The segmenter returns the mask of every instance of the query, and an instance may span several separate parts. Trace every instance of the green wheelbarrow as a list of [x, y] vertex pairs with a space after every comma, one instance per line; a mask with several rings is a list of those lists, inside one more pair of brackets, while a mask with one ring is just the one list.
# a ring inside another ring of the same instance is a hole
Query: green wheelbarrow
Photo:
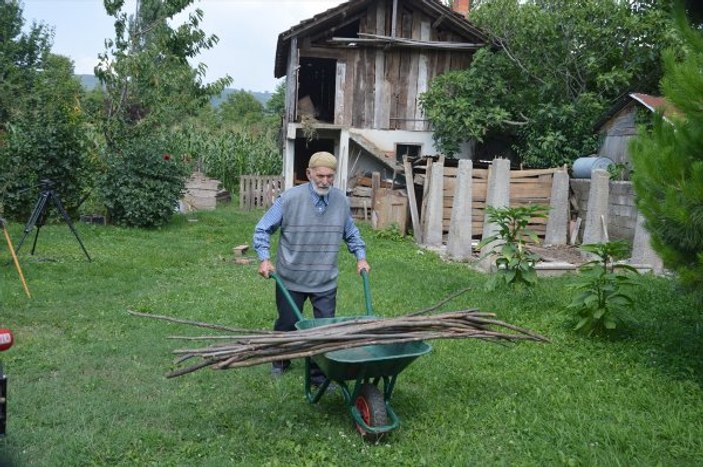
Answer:
[[[370, 441], [377, 441], [385, 434], [398, 428], [400, 424], [399, 420], [389, 402], [399, 373], [420, 356], [431, 351], [431, 345], [421, 341], [414, 342], [368, 345], [354, 348], [332, 351], [305, 358], [304, 390], [307, 400], [311, 403], [317, 403], [333, 381], [339, 386], [346, 406], [360, 434]], [[380, 319], [373, 315], [367, 271], [362, 270], [361, 275], [364, 289], [366, 316], [305, 319], [279, 276], [275, 273], [271, 274], [291, 306], [298, 319], [296, 327], [299, 331], [344, 321], [363, 319]], [[314, 390], [311, 382], [311, 361], [315, 362], [325, 375], [324, 383]]]

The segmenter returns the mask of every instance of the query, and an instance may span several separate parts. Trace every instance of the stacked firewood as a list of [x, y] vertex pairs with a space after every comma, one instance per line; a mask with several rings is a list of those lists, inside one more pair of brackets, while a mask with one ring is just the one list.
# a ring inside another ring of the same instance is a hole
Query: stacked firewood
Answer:
[[414, 314], [393, 318], [353, 318], [307, 329], [288, 332], [256, 331], [129, 311], [132, 315], [157, 319], [227, 332], [229, 334], [200, 336], [174, 336], [170, 338], [194, 341], [218, 341], [201, 348], [189, 348], [173, 350], [180, 357], [175, 364], [180, 365], [192, 359], [200, 359], [197, 363], [182, 367], [168, 373], [166, 377], [177, 377], [203, 368], [226, 369], [257, 365], [279, 360], [286, 360], [313, 356], [322, 353], [370, 345], [404, 343], [437, 339], [479, 339], [496, 342], [529, 340], [547, 342], [546, 338], [533, 332], [496, 319], [495, 314], [481, 312], [477, 310], [464, 310], [424, 316]]

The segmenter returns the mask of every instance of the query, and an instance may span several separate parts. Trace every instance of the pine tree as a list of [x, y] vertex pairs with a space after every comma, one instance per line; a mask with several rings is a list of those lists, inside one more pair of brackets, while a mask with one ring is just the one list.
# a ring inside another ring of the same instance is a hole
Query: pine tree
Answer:
[[664, 76], [661, 87], [666, 98], [676, 109], [665, 117], [659, 113], [650, 132], [642, 129], [639, 136], [632, 142], [631, 151], [634, 167], [633, 181], [637, 198], [637, 205], [645, 218], [645, 224], [651, 234], [653, 247], [659, 253], [667, 267], [678, 272], [684, 282], [693, 285], [703, 284], [703, 35], [688, 25], [681, 9], [677, 14], [678, 26], [686, 44], [683, 50], [667, 52], [664, 56]]

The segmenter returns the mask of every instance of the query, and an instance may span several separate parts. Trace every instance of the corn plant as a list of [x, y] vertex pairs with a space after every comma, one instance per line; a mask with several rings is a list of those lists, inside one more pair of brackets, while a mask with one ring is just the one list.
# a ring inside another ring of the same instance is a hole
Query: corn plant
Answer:
[[580, 279], [578, 283], [571, 285], [571, 289], [581, 291], [568, 306], [569, 309], [575, 310], [580, 318], [574, 329], [589, 335], [612, 330], [616, 328], [618, 320], [617, 313], [622, 310], [631, 309], [633, 305], [633, 299], [628, 293], [627, 288], [635, 287], [638, 283], [632, 278], [639, 273], [630, 265], [615, 262], [628, 254], [629, 248], [625, 242], [619, 241], [582, 245], [581, 250], [595, 255], [596, 259], [588, 262], [579, 267]]
[[497, 271], [487, 286], [492, 289], [499, 285], [509, 285], [522, 284], [530, 286], [536, 283], [537, 277], [534, 264], [539, 260], [539, 256], [531, 251], [527, 246], [528, 240], [538, 244], [539, 240], [535, 232], [527, 228], [531, 218], [545, 218], [548, 207], [540, 205], [528, 205], [517, 207], [505, 207], [497, 208], [490, 206], [486, 207], [489, 221], [499, 226], [498, 232], [482, 240], [478, 245], [479, 249], [495, 243], [493, 250], [483, 257], [495, 254], [495, 263]]
[[215, 178], [220, 181], [225, 189], [232, 191], [237, 191], [240, 176], [249, 174], [270, 175], [280, 174], [282, 169], [282, 157], [275, 138], [276, 134], [272, 131], [257, 134], [243, 129], [217, 130], [210, 130], [192, 126], [184, 126], [178, 138], [178, 142], [183, 152], [189, 154], [206, 175]]

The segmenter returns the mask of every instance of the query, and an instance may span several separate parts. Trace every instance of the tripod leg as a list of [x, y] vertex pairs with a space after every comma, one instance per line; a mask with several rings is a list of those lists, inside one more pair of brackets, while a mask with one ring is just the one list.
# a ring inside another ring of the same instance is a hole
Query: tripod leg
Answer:
[[30, 254], [33, 255], [34, 255], [38, 238], [39, 233], [41, 228], [41, 225], [37, 225], [36, 228], [35, 236], [33, 241], [32, 248]]
[[65, 221], [74, 235], [83, 251], [89, 262], [93, 261], [92, 260], [79, 236], [77, 231], [74, 227], [69, 215], [64, 208], [57, 194], [54, 191], [50, 192], [50, 196], [59, 212], [61, 213]]
[[[45, 207], [49, 194], [48, 192], [42, 192], [39, 197], [32, 212], [28, 221], [25, 226], [24, 230], [24, 234], [17, 246], [15, 250], [15, 254], [17, 254], [21, 248], [24, 242], [28, 235], [35, 226], [43, 211]], [[36, 241], [37, 237], [35, 237], [34, 245], [36, 245]], [[34, 252], [34, 247], [32, 250], [32, 255]], [[38, 237], [38, 230], [37, 235]]]

